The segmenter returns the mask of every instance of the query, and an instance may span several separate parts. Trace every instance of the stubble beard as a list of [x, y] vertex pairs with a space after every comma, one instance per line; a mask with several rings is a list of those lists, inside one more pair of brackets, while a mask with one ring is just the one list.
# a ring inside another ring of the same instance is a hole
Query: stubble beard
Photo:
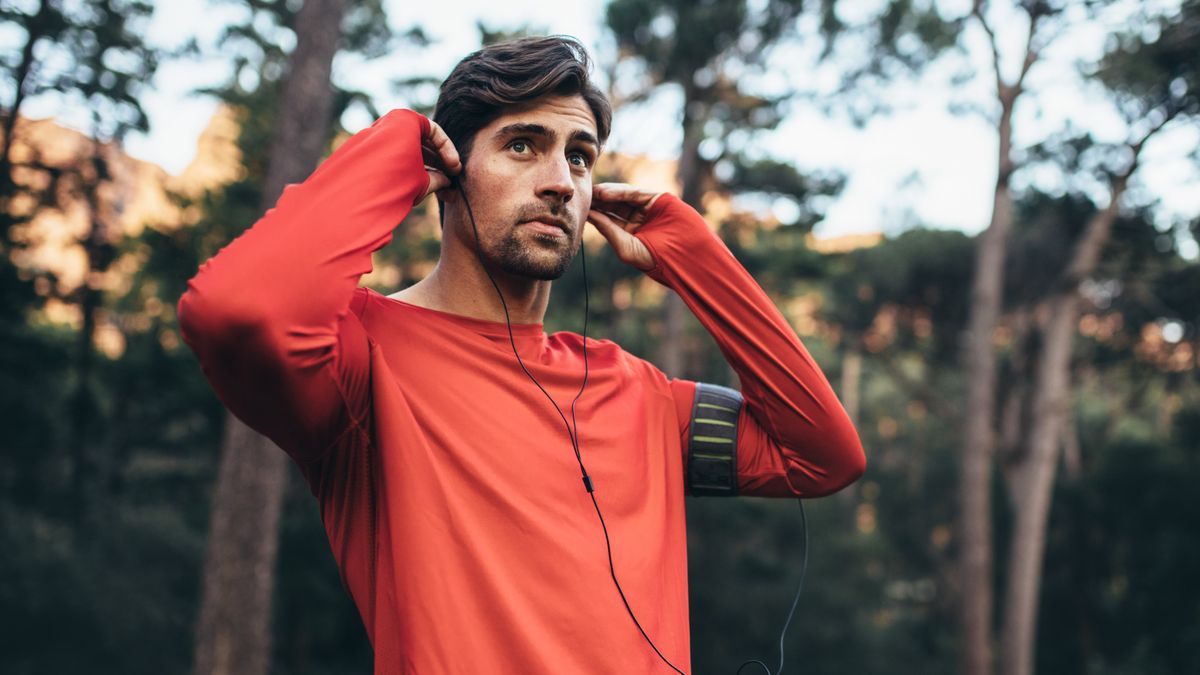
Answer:
[[[577, 227], [564, 238], [541, 234], [524, 227], [525, 222], [546, 213], [546, 209], [528, 205], [517, 209], [510, 222], [516, 223], [506, 231], [502, 239], [486, 253], [490, 263], [510, 275], [541, 280], [555, 280], [562, 276], [570, 265], [578, 248], [576, 235], [582, 228]], [[561, 204], [549, 208], [549, 214], [570, 219], [569, 213]]]
[[577, 248], [573, 236], [568, 235], [567, 241], [532, 232], [527, 237], [538, 241], [528, 243], [521, 241], [519, 226], [510, 229], [496, 246], [491, 256], [493, 263], [508, 274], [541, 280], [554, 280], [560, 278], [571, 264]]

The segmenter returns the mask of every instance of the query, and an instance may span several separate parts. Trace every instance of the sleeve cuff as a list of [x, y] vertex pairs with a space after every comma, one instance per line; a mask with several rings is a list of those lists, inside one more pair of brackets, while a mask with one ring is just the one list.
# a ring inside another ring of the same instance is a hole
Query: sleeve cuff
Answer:
[[719, 240], [699, 213], [680, 198], [670, 193], [663, 193], [647, 211], [647, 222], [634, 234], [649, 250], [654, 261], [654, 267], [643, 272], [649, 277], [670, 288], [674, 288], [667, 277], [668, 269], [674, 264], [674, 260], [693, 253], [710, 241], [720, 244]]

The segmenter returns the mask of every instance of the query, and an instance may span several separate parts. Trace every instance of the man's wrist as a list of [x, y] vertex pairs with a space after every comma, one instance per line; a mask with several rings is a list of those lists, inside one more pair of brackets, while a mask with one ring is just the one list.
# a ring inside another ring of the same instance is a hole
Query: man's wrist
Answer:
[[723, 248], [723, 244], [698, 212], [680, 198], [670, 193], [661, 193], [646, 210], [646, 223], [637, 231], [636, 236], [649, 249], [656, 266], [644, 272], [651, 278], [668, 287], [673, 287], [667, 270], [676, 260], [701, 256], [701, 252], [711, 245]]

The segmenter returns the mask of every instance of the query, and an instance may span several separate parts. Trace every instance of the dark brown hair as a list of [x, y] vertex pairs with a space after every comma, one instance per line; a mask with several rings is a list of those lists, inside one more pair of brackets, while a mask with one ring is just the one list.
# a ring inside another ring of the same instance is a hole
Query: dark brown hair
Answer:
[[440, 125], [455, 145], [465, 165], [476, 133], [501, 115], [507, 107], [547, 95], [582, 96], [596, 119], [598, 138], [604, 144], [610, 132], [612, 110], [607, 98], [590, 80], [591, 61], [585, 49], [575, 38], [564, 36], [522, 38], [485, 47], [461, 60], [441, 86], [433, 121]]

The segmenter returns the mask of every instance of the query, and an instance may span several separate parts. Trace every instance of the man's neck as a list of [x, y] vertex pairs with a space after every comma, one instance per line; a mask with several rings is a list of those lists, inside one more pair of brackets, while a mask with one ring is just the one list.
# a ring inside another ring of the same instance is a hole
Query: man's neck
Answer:
[[513, 324], [542, 324], [550, 295], [551, 281], [514, 276], [498, 270], [492, 270], [492, 275], [503, 294], [503, 305], [491, 281], [473, 253], [470, 260], [457, 261], [454, 256], [443, 256], [434, 271], [417, 283], [390, 296], [416, 305], [467, 317], [505, 323], [504, 305], [507, 304], [508, 318]]

